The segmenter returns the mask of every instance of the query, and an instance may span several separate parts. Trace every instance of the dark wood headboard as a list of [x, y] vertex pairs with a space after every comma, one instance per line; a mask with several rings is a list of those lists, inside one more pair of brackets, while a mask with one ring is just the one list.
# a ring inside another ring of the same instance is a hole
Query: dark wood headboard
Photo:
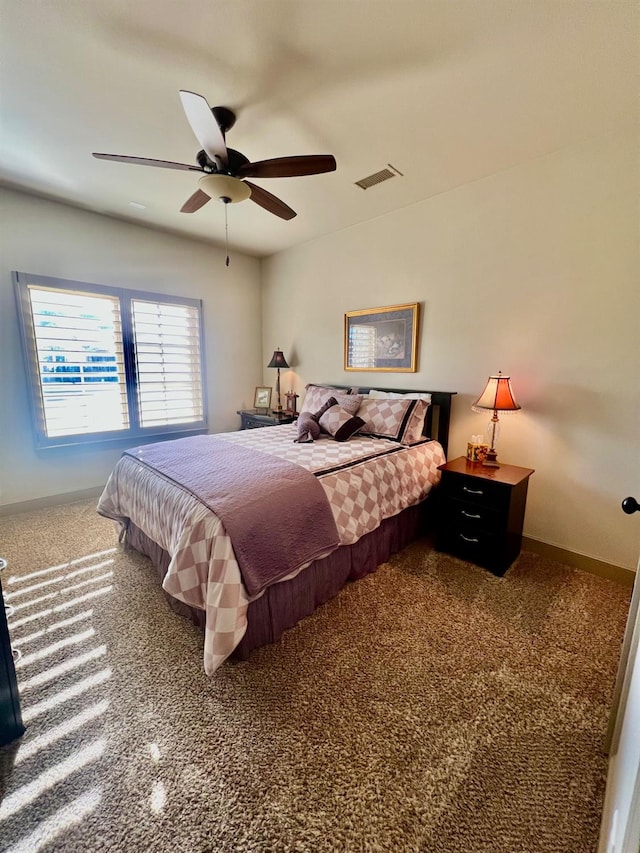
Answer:
[[[446, 456], [448, 452], [448, 446], [452, 399], [457, 392], [430, 391], [426, 389], [409, 389], [383, 388], [375, 386], [378, 390], [396, 393], [431, 393], [431, 404], [427, 411], [423, 433], [427, 437], [436, 439], [442, 446]], [[332, 387], [342, 390], [352, 389], [358, 393], [366, 394], [374, 387], [350, 386], [328, 384], [323, 387]]]

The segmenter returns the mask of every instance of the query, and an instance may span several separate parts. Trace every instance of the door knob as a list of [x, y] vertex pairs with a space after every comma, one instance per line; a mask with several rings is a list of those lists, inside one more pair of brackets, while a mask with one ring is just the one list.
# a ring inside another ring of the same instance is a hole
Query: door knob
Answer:
[[640, 509], [640, 506], [634, 497], [628, 497], [623, 500], [621, 505], [624, 512], [628, 514], [632, 514]]

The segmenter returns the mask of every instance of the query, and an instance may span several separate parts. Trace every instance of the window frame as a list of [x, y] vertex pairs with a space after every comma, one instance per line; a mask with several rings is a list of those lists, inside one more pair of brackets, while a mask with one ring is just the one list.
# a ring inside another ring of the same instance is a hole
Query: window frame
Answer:
[[[124, 443], [131, 445], [132, 441], [146, 442], [153, 438], [172, 438], [208, 432], [208, 412], [203, 307], [202, 299], [174, 296], [160, 293], [31, 274], [12, 271], [14, 286], [33, 430], [37, 450], [96, 444], [111, 446]], [[124, 429], [75, 434], [51, 438], [46, 434], [41, 397], [43, 391], [40, 376], [31, 302], [28, 290], [29, 285], [118, 298], [122, 328], [122, 342], [129, 427]], [[168, 305], [186, 305], [197, 308], [200, 357], [200, 371], [203, 419], [195, 422], [141, 427], [138, 399], [138, 380], [132, 304], [135, 300], [154, 301]]]

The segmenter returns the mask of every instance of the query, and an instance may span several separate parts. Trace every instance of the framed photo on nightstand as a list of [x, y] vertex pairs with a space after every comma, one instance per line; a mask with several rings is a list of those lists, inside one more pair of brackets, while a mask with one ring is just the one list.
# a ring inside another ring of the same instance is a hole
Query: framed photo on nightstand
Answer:
[[259, 386], [255, 388], [254, 403], [254, 408], [257, 410], [264, 410], [265, 414], [269, 410], [271, 402], [272, 387]]

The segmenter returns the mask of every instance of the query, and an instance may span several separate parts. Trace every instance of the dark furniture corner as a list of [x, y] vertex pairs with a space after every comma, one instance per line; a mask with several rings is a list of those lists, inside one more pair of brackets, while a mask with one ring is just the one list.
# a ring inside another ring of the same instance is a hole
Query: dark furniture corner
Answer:
[[[22, 735], [25, 731], [22, 721], [18, 689], [12, 650], [8, 627], [1, 581], [0, 578], [0, 746], [4, 746]], [[7, 564], [0, 557], [0, 572]]]
[[241, 418], [240, 430], [258, 428], [292, 423], [296, 420], [295, 416], [284, 413], [271, 412], [265, 413], [260, 413], [254, 409], [252, 410], [240, 410], [237, 412]]
[[520, 553], [529, 477], [534, 473], [533, 469], [503, 464], [498, 468], [483, 467], [481, 463], [471, 463], [463, 456], [441, 465], [442, 479], [438, 490], [440, 517], [436, 542], [437, 549], [460, 557], [488, 569], [494, 574], [502, 576]]

